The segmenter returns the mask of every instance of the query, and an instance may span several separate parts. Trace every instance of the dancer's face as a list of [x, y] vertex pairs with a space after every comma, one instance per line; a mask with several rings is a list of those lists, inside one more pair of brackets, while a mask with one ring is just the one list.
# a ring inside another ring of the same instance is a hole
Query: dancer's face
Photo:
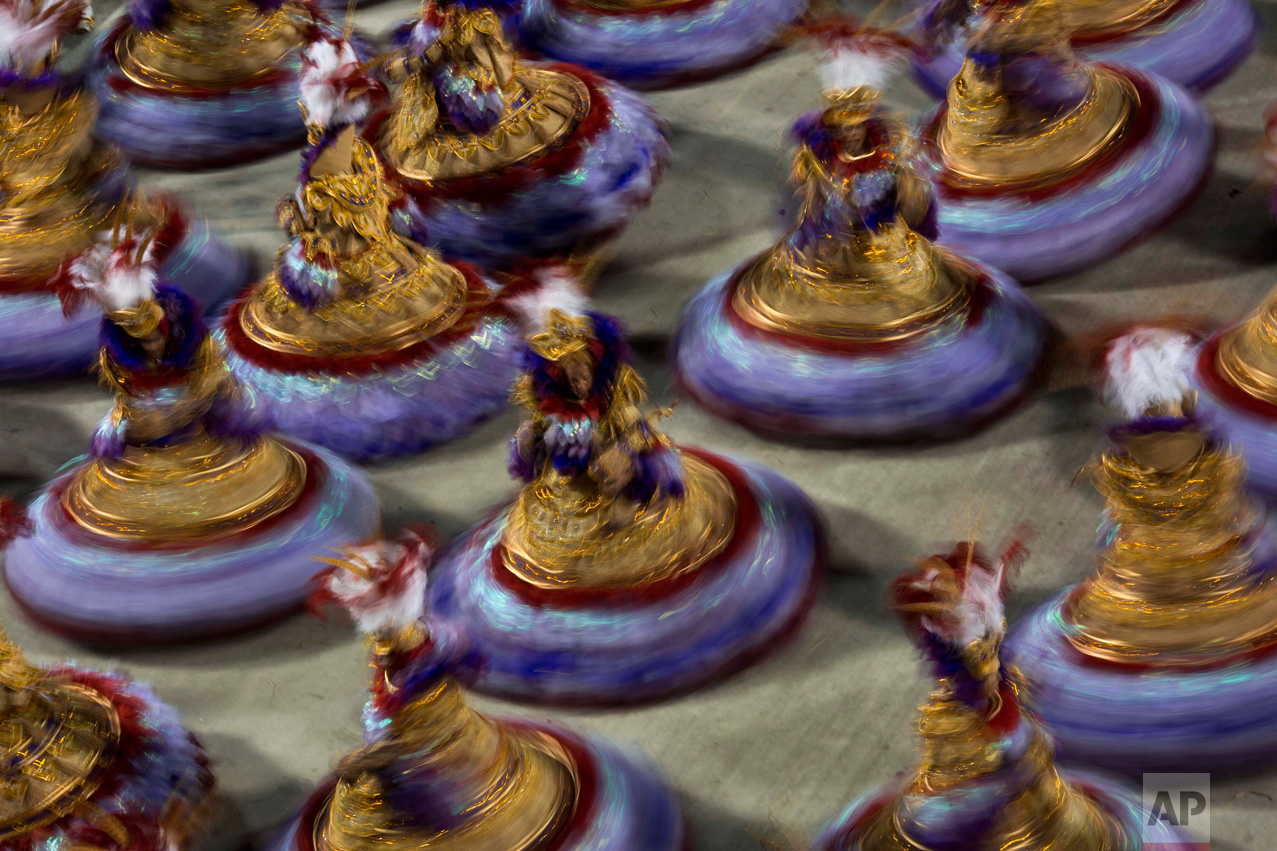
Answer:
[[560, 362], [569, 388], [575, 397], [580, 400], [586, 399], [590, 395], [594, 379], [594, 367], [587, 352], [581, 351], [565, 356]]

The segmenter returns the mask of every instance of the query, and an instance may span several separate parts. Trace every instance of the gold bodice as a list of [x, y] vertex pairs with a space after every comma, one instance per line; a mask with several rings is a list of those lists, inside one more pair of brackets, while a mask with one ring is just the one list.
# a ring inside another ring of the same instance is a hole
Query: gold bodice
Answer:
[[502, 540], [505, 566], [526, 582], [542, 588], [627, 588], [655, 582], [695, 570], [721, 552], [731, 538], [735, 526], [736, 498], [730, 483], [715, 467], [684, 453], [685, 493], [681, 499], [659, 497], [643, 508], [623, 498], [604, 495], [589, 475], [563, 476], [547, 463], [539, 478], [525, 486], [507, 514]]
[[425, 829], [411, 825], [390, 803], [379, 776], [370, 771], [340, 780], [330, 800], [313, 825], [316, 851], [536, 851], [552, 845], [575, 809], [578, 783], [574, 761], [558, 742], [543, 733], [508, 727], [468, 708], [459, 685], [448, 676], [440, 684], [398, 712], [390, 725], [395, 751], [407, 771], [425, 771], [464, 798], [458, 802], [459, 824], [447, 829]]
[[174, 0], [171, 11], [156, 30], [144, 32], [129, 28], [115, 44], [116, 58], [122, 71], [135, 83], [149, 88], [180, 92], [184, 89], [230, 88], [251, 85], [255, 79], [278, 69], [301, 44], [300, 13], [288, 3], [275, 12], [262, 13], [250, 0]]
[[1224, 334], [1216, 354], [1216, 367], [1220, 375], [1236, 387], [1254, 398], [1277, 405], [1277, 290], [1267, 297], [1263, 305], [1242, 324]]
[[408, 178], [428, 183], [476, 175], [505, 168], [537, 156], [568, 139], [591, 108], [588, 88], [579, 78], [565, 73], [538, 68], [516, 66], [516, 71], [502, 93], [509, 107], [493, 129], [479, 137], [434, 124], [437, 113], [432, 87], [416, 77], [410, 77], [402, 89], [397, 107], [382, 128], [380, 146], [392, 170]]
[[961, 185], [1029, 188], [1066, 179], [1106, 154], [1123, 136], [1139, 105], [1138, 93], [1127, 79], [1097, 66], [1083, 65], [1079, 72], [1087, 77], [1087, 92], [1080, 102], [1060, 115], [1040, 115], [1032, 107], [1013, 101], [1002, 88], [1000, 71], [984, 72], [969, 58], [950, 85], [945, 121], [938, 134], [937, 145], [950, 180]]
[[1095, 473], [1096, 485], [1106, 499], [1115, 534], [1101, 554], [1097, 570], [1065, 608], [1069, 639], [1080, 652], [1105, 660], [1156, 665], [1188, 665], [1209, 663], [1277, 640], [1277, 582], [1272, 576], [1255, 577], [1250, 534], [1258, 521], [1243, 492], [1244, 466], [1238, 457], [1208, 445], [1189, 460], [1164, 471], [1142, 464], [1126, 452], [1112, 451], [1103, 456]]
[[14, 103], [0, 101], [0, 213], [0, 279], [42, 280], [52, 275], [65, 260], [80, 254], [92, 244], [94, 236], [113, 215], [114, 207], [96, 197], [93, 184], [121, 165], [116, 153], [94, 142], [91, 135], [98, 108], [90, 93], [78, 91], [64, 98], [52, 99], [30, 112]]
[[943, 249], [937, 249], [899, 220], [876, 233], [859, 228], [845, 243], [825, 236], [815, 248], [802, 253], [783, 242], [753, 262], [742, 274], [733, 297], [734, 311], [756, 327], [844, 341], [877, 341], [901, 339], [930, 329], [948, 318], [964, 314], [978, 276], [972, 267]]
[[[875, 851], [927, 851], [911, 822], [918, 817], [929, 824], [942, 813], [939, 807], [926, 814], [919, 813], [936, 797], [953, 795], [952, 807], [964, 807], [963, 786], [974, 782], [997, 784], [1002, 778], [1014, 786], [1012, 799], [991, 816], [992, 824], [983, 834], [978, 847], [1048, 851], [1121, 851], [1124, 847], [1116, 820], [1062, 779], [1055, 769], [1053, 745], [1035, 726], [1017, 732], [1030, 737], [1023, 754], [1008, 755], [1008, 733], [993, 731], [983, 715], [958, 701], [943, 688], [932, 695], [930, 701], [922, 710], [919, 725], [924, 760], [914, 777], [888, 805], [874, 815], [858, 834], [857, 848]], [[988, 803], [978, 794], [966, 802], [966, 806]], [[1020, 725], [1033, 724], [1025, 718]]]

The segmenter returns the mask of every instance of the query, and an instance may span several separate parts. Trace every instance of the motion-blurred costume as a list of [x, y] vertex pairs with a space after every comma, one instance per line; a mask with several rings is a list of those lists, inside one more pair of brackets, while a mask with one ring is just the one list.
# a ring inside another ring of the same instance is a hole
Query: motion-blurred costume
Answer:
[[802, 198], [797, 222], [778, 245], [712, 280], [689, 304], [676, 338], [675, 371], [682, 386], [710, 411], [768, 433], [790, 437], [895, 438], [944, 435], [966, 430], [1001, 412], [1031, 389], [1042, 351], [1045, 323], [1034, 305], [1006, 275], [931, 244], [936, 235], [932, 187], [916, 166], [913, 139], [878, 102], [893, 65], [902, 62], [902, 46], [881, 33], [863, 32], [836, 43], [826, 67], [825, 109], [805, 114], [793, 128], [800, 145], [791, 176]]
[[[370, 460], [421, 450], [446, 440], [507, 405], [510, 386], [519, 375], [523, 336], [507, 308], [510, 298], [539, 286], [533, 274], [502, 288], [468, 264], [449, 265], [434, 251], [393, 232], [390, 206], [398, 198], [370, 144], [357, 136], [355, 123], [368, 111], [369, 89], [377, 84], [362, 71], [349, 43], [320, 40], [308, 49], [303, 80], [313, 143], [305, 154], [298, 192], [280, 204], [280, 218], [289, 238], [269, 276], [231, 308], [219, 335], [231, 372], [253, 394], [264, 422], [274, 429], [318, 444], [355, 459]], [[345, 57], [337, 63], [321, 60], [332, 53]]]
[[[1060, 16], [1061, 26], [1073, 49], [1088, 61], [1120, 64], [1161, 76], [1187, 89], [1202, 91], [1222, 81], [1237, 68], [1255, 47], [1259, 30], [1259, 18], [1247, 0], [1052, 0]], [[923, 86], [941, 97], [962, 66], [964, 45], [960, 39], [920, 58], [916, 67]], [[924, 30], [936, 14], [947, 15], [957, 3], [971, 0], [937, 0], [923, 16]]]
[[706, 81], [742, 68], [771, 52], [806, 11], [810, 0], [525, 0], [517, 20], [519, 37], [528, 47], [552, 59], [574, 63], [635, 89], [662, 89]]
[[212, 308], [248, 282], [248, 260], [213, 239], [203, 224], [190, 220], [171, 200], [131, 198], [131, 177], [117, 151], [92, 139], [98, 107], [76, 78], [55, 68], [58, 40], [87, 24], [87, 4], [79, 0], [0, 0], [0, 380], [31, 379], [82, 371], [91, 364], [97, 351], [98, 311], [84, 310], [64, 315], [58, 292], [67, 286], [69, 271], [120, 214], [140, 218], [158, 232], [152, 251], [165, 276]]
[[[1080, 270], [1118, 252], [1176, 214], [1194, 196], [1208, 172], [1213, 153], [1213, 127], [1203, 108], [1184, 90], [1163, 78], [1131, 68], [1080, 61], [1069, 46], [1058, 7], [1050, 0], [988, 0], [976, 9], [962, 70], [949, 86], [948, 100], [922, 126], [923, 153], [939, 198], [938, 225], [943, 243], [1025, 281]], [[937, 20], [934, 38], [943, 39], [945, 21]]]
[[1277, 501], [1277, 291], [1273, 291], [1257, 310], [1243, 321], [1216, 334], [1200, 348], [1193, 382], [1198, 390], [1198, 416], [1243, 455], [1247, 468], [1247, 484], [1251, 490], [1269, 502]]
[[111, 643], [152, 643], [239, 631], [294, 612], [303, 605], [315, 555], [371, 534], [380, 522], [376, 497], [363, 477], [324, 450], [260, 434], [244, 395], [222, 364], [194, 300], [156, 275], [151, 254], [154, 241], [134, 231], [120, 230], [76, 271], [77, 293], [95, 299], [104, 310], [100, 371], [115, 395], [114, 410], [99, 424], [87, 457], [71, 465], [37, 495], [30, 510], [32, 529], [9, 545], [3, 571], [12, 595], [34, 619], [53, 629], [82, 639]]
[[[117, 671], [101, 672], [64, 664], [43, 668], [30, 665], [16, 646], [0, 632], [0, 716], [5, 732], [3, 742], [4, 766], [0, 774], [6, 792], [0, 814], [0, 846], [10, 851], [54, 851], [71, 848], [93, 851], [183, 851], [199, 842], [208, 820], [214, 788], [206, 754], [196, 739], [182, 726], [175, 710], [157, 698], [150, 688]], [[9, 512], [6, 525], [18, 519]]]
[[338, 761], [334, 775], [320, 784], [300, 813], [270, 845], [271, 851], [357, 851], [371, 847], [406, 851], [681, 851], [685, 847], [681, 812], [675, 796], [646, 761], [626, 755], [604, 741], [545, 724], [489, 718], [468, 708], [459, 674], [468, 651], [464, 635], [426, 621], [424, 561], [430, 553], [422, 539], [410, 535], [397, 542], [376, 542], [344, 552], [335, 569], [321, 576], [320, 597], [340, 601], [374, 642], [374, 676], [364, 714], [365, 746]]
[[526, 373], [514, 394], [530, 415], [511, 442], [511, 473], [526, 483], [515, 500], [454, 543], [431, 572], [431, 608], [438, 618], [468, 632], [474, 642], [476, 689], [500, 695], [554, 703], [611, 704], [650, 700], [686, 691], [737, 670], [776, 645], [804, 621], [824, 574], [823, 532], [813, 506], [790, 482], [758, 466], [697, 450], [676, 447], [656, 428], [657, 415], [643, 414], [644, 384], [630, 365], [627, 346], [615, 319], [562, 305], [542, 315], [544, 329], [530, 338]]
[[98, 42], [89, 78], [101, 105], [98, 134], [120, 145], [133, 161], [172, 168], [212, 168], [259, 159], [303, 145], [308, 135], [295, 107], [300, 93], [301, 50], [317, 29], [332, 29], [309, 0], [131, 0], [127, 11]]
[[399, 51], [391, 63], [391, 76], [399, 80], [391, 105], [371, 121], [368, 136], [391, 175], [401, 183], [405, 198], [399, 208], [405, 233], [452, 256], [496, 267], [523, 258], [558, 257], [589, 267], [604, 245], [649, 201], [669, 147], [655, 113], [636, 94], [576, 66], [537, 64], [518, 60], [502, 28], [502, 16], [513, 11], [500, 0], [430, 0], [417, 20], [402, 25], [394, 39]]
[[1087, 579], [1058, 595], [1013, 629], [1007, 641], [1011, 660], [1023, 673], [1031, 705], [1056, 738], [1063, 756], [1132, 773], [1152, 771], [1217, 771], [1268, 760], [1277, 752], [1277, 724], [1271, 710], [1277, 687], [1277, 549], [1266, 514], [1250, 503], [1243, 490], [1244, 462], [1200, 426], [1189, 385], [1195, 348], [1187, 335], [1162, 329], [1138, 329], [1117, 340], [1107, 353], [1107, 393], [1126, 421], [1109, 432], [1113, 445], [1093, 467], [1093, 478], [1107, 505], [1100, 531], [1096, 569]]
[[903, 782], [892, 783], [859, 799], [828, 827], [816, 847], [822, 851], [973, 851], [977, 849], [1103, 849], [1191, 847], [1188, 837], [1142, 810], [1138, 792], [1113, 779], [1055, 768], [1052, 741], [1020, 704], [1022, 693], [1015, 670], [1001, 664], [999, 649], [1005, 628], [1002, 599], [1024, 550], [1013, 546], [995, 566], [975, 544], [959, 544], [948, 556], [932, 556], [898, 579], [893, 588], [894, 604], [939, 685], [922, 708], [918, 724], [922, 762]]

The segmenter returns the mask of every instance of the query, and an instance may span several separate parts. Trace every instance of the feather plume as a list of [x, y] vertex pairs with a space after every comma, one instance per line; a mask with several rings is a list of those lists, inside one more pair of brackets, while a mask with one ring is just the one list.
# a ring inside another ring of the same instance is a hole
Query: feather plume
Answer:
[[81, 0], [0, 0], [0, 66], [20, 70], [32, 69], [49, 58], [59, 39], [83, 26], [89, 13], [88, 2]]
[[1191, 378], [1196, 354], [1196, 342], [1192, 336], [1176, 329], [1153, 327], [1139, 327], [1125, 333], [1111, 342], [1107, 348], [1104, 364], [1103, 396], [1106, 402], [1116, 407], [1129, 419], [1140, 419], [1161, 406], [1178, 406], [1192, 390]]
[[832, 46], [825, 55], [820, 69], [822, 88], [827, 91], [850, 91], [862, 87], [885, 92], [906, 66], [906, 58], [902, 50], [893, 46], [886, 47], [872, 43], [849, 41]]
[[905, 68], [914, 46], [909, 40], [893, 32], [868, 26], [860, 26], [847, 22], [832, 22], [805, 29], [807, 34], [818, 46], [821, 64], [820, 73], [823, 89], [828, 92], [844, 92], [863, 87], [884, 91]]
[[579, 283], [567, 267], [559, 265], [547, 265], [536, 270], [533, 275], [540, 285], [509, 300], [509, 307], [521, 321], [529, 335], [545, 330], [552, 309], [570, 316], [584, 315], [590, 306], [590, 299], [581, 291]]
[[154, 251], [155, 242], [151, 234], [140, 237], [130, 234], [121, 238], [118, 233], [107, 231], [100, 234], [92, 247], [74, 260], [69, 268], [71, 286], [75, 293], [89, 296], [99, 303], [105, 311], [111, 312], [129, 309], [154, 296], [158, 277]]
[[347, 548], [339, 558], [320, 558], [331, 565], [315, 577], [317, 589], [310, 599], [311, 608], [318, 608], [327, 602], [335, 602], [344, 608], [362, 631], [375, 636], [397, 632], [416, 624], [425, 614], [426, 568], [435, 551], [430, 543], [420, 534], [408, 532], [395, 541], [379, 541]]
[[367, 116], [371, 105], [370, 91], [378, 85], [360, 61], [351, 43], [340, 39], [320, 39], [311, 43], [304, 52], [300, 86], [302, 101], [309, 122], [322, 128], [358, 122]]

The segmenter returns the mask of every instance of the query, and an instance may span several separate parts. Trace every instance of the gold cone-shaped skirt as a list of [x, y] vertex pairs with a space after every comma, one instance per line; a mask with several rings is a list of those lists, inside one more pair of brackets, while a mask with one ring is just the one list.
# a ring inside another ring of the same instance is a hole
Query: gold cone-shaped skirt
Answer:
[[425, 103], [426, 89], [411, 80], [398, 107], [382, 127], [381, 149], [393, 170], [408, 178], [428, 183], [481, 174], [502, 169], [536, 156], [565, 142], [590, 110], [590, 92], [582, 80], [570, 74], [538, 68], [520, 68], [503, 94], [505, 102], [514, 105], [501, 118], [495, 127], [483, 135], [459, 134], [434, 128], [422, 131], [421, 119], [435, 110], [433, 102]]
[[1244, 468], [1240, 458], [1210, 447], [1181, 468], [1163, 472], [1142, 466], [1124, 452], [1110, 452], [1101, 460], [1096, 475], [1097, 486], [1106, 497], [1117, 532], [1101, 556], [1097, 570], [1064, 609], [1070, 643], [1085, 654], [1110, 661], [1175, 666], [1207, 664], [1277, 641], [1277, 583], [1271, 575], [1255, 576], [1251, 545], [1246, 534], [1257, 522], [1242, 490]]
[[0, 752], [8, 765], [0, 779], [0, 840], [8, 840], [28, 833], [74, 811], [95, 792], [105, 771], [115, 762], [121, 735], [118, 713], [104, 696], [74, 683], [47, 682], [35, 686], [35, 693], [25, 693], [33, 698], [23, 707], [11, 707], [0, 724]]
[[[351, 263], [348, 277], [359, 278], [350, 295], [310, 310], [289, 297], [273, 274], [252, 291], [239, 316], [241, 330], [253, 341], [270, 350], [299, 355], [357, 356], [397, 351], [429, 339], [453, 326], [465, 311], [468, 296], [466, 279], [459, 270], [422, 251], [407, 256], [411, 250], [389, 235], [403, 261], [379, 244]], [[412, 271], [404, 271], [405, 261]]]
[[190, 540], [240, 532], [288, 509], [302, 493], [308, 473], [303, 457], [273, 438], [263, 438], [246, 447], [202, 432], [189, 439], [166, 446], [128, 446], [117, 460], [94, 459], [79, 469], [62, 494], [62, 505], [77, 524], [97, 534], [124, 540], [165, 542]]
[[1216, 356], [1216, 366], [1220, 375], [1236, 387], [1255, 398], [1277, 405], [1277, 291], [1268, 297], [1260, 309], [1242, 324], [1226, 333], [1221, 340]]
[[[919, 724], [924, 761], [914, 778], [886, 806], [872, 816], [859, 833], [857, 848], [866, 851], [927, 851], [927, 846], [917, 837], [913, 819], [935, 817], [940, 809], [920, 817], [919, 808], [934, 797], [953, 795], [953, 807], [963, 807], [963, 786], [975, 781], [996, 783], [1002, 774], [1019, 792], [995, 813], [989, 813], [992, 823], [977, 844], [980, 849], [1015, 849], [1019, 851], [1117, 851], [1123, 847], [1121, 830], [1114, 818], [1060, 777], [1054, 765], [1054, 747], [1035, 726], [1026, 751], [1013, 760], [1006, 752], [1007, 733], [992, 730], [984, 717], [940, 690], [923, 709]], [[983, 802], [977, 795], [969, 802], [977, 806]]]
[[455, 826], [445, 830], [427, 830], [411, 826], [387, 801], [387, 792], [378, 776], [368, 772], [355, 780], [340, 780], [325, 810], [313, 825], [316, 848], [324, 851], [536, 851], [553, 843], [572, 815], [576, 805], [577, 785], [575, 764], [562, 745], [546, 734], [506, 726], [469, 709], [456, 682], [449, 679], [401, 712], [394, 722], [394, 732], [406, 760], [420, 759], [420, 767], [452, 788], [462, 805]]
[[1177, 4], [1177, 0], [1056, 0], [1067, 33], [1076, 38], [1091, 38], [1110, 37], [1131, 32], [1155, 21], [1172, 10]]
[[502, 541], [504, 564], [527, 583], [544, 588], [627, 588], [659, 581], [698, 569], [725, 548], [735, 530], [736, 498], [730, 482], [715, 467], [684, 453], [685, 493], [681, 499], [657, 499], [645, 507], [636, 507], [627, 500], [606, 498], [585, 475], [571, 478], [560, 475], [548, 463], [540, 479], [524, 487], [508, 514]]
[[1139, 94], [1128, 79], [1098, 66], [1088, 65], [1079, 70], [1089, 78], [1087, 94], [1079, 103], [1061, 115], [1037, 118], [1023, 106], [1012, 102], [1001, 88], [1000, 73], [988, 79], [968, 58], [950, 86], [945, 122], [938, 132], [937, 145], [950, 181], [960, 185], [1022, 189], [1054, 183], [1068, 178], [1105, 155], [1121, 141], [1139, 107]]
[[256, 79], [277, 70], [289, 54], [300, 46], [301, 40], [287, 7], [273, 13], [263, 13], [249, 0], [175, 0], [172, 9], [159, 28], [145, 32], [130, 28], [115, 42], [115, 57], [123, 73], [134, 83], [149, 88], [180, 93], [188, 89], [228, 88], [249, 86]]
[[840, 243], [828, 238], [803, 256], [783, 243], [758, 259], [742, 273], [733, 297], [733, 310], [755, 327], [838, 341], [896, 341], [926, 331], [948, 317], [965, 312], [978, 276], [972, 267], [947, 252], [932, 247], [929, 242], [899, 222], [879, 234], [858, 230], [847, 243]]

